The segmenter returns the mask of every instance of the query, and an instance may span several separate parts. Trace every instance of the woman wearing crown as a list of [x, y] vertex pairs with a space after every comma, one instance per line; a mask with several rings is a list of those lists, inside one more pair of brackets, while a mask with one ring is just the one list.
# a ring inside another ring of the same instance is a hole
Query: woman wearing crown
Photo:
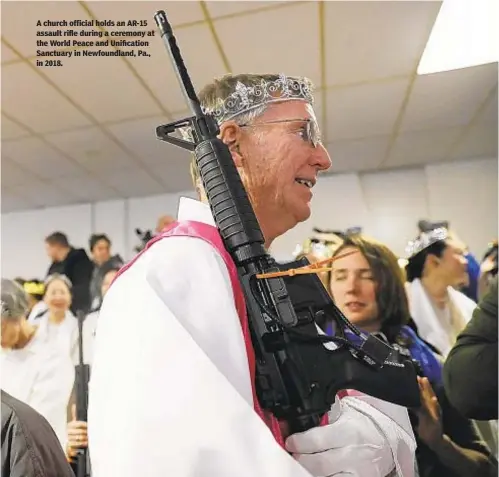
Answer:
[[438, 228], [431, 231], [421, 233], [414, 241], [410, 242], [406, 250], [408, 254], [408, 262], [406, 266], [407, 284], [406, 288], [410, 306], [410, 311], [419, 335], [444, 357], [448, 354], [460, 332], [471, 318], [476, 303], [454, 288], [465, 281], [467, 270], [467, 261], [464, 255], [465, 251], [459, 242], [453, 239], [446, 228]]

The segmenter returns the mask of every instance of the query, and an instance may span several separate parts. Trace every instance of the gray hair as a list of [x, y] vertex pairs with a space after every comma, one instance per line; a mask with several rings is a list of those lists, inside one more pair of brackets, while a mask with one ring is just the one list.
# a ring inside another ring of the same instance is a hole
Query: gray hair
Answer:
[[62, 281], [68, 288], [71, 293], [72, 285], [72, 283], [69, 278], [65, 275], [63, 274], [55, 273], [50, 275], [46, 278], [44, 283], [45, 287], [45, 292], [46, 294], [48, 288], [51, 283], [57, 280]]
[[12, 280], [2, 278], [1, 283], [1, 319], [7, 318], [5, 319], [17, 320], [26, 316], [29, 309], [29, 302], [27, 294], [21, 286], [16, 282]]

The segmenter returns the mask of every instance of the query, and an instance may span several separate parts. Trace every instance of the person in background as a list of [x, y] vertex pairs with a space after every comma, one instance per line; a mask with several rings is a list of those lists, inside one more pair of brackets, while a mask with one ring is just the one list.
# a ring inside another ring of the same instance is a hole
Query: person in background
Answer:
[[123, 259], [118, 255], [111, 256], [111, 242], [107, 235], [103, 234], [93, 234], [90, 238], [89, 243], [89, 247], [94, 265], [90, 287], [91, 310], [99, 309], [102, 298], [101, 293], [101, 288], [104, 275], [111, 269], [121, 268], [124, 263]]
[[[91, 365], [93, 360], [94, 342], [97, 330], [99, 314], [100, 312], [100, 305], [97, 309], [90, 312], [85, 318], [83, 325], [83, 355], [85, 364]], [[117, 275], [121, 267], [114, 267], [110, 266], [110, 268], [103, 276], [101, 284], [101, 289], [99, 294], [103, 299], [112, 283], [112, 282]], [[101, 299], [100, 304], [102, 303]]]
[[[71, 400], [71, 419], [67, 426], [68, 438], [66, 452], [68, 458], [72, 463], [77, 453], [79, 448], [88, 447], [87, 422], [76, 420], [76, 405], [75, 401], [76, 397], [74, 391]], [[83, 324], [83, 359], [85, 364], [92, 366], [94, 341], [98, 325], [99, 309], [87, 315]], [[104, 276], [101, 286], [101, 294], [103, 298], [108, 290], [112, 282], [118, 273], [119, 268], [109, 270]]]
[[488, 291], [490, 285], [498, 273], [498, 241], [497, 239], [490, 243], [487, 250], [484, 255], [483, 259], [480, 265], [480, 275], [479, 279], [478, 292], [480, 299], [482, 298], [484, 294]]
[[454, 288], [465, 282], [467, 274], [467, 262], [464, 256], [464, 251], [458, 242], [454, 241], [445, 228], [439, 228], [428, 232], [423, 232], [413, 241], [409, 243], [407, 248], [406, 287], [413, 325], [420, 337], [445, 357], [453, 345], [457, 336], [471, 318], [471, 314], [476, 305], [473, 301]]
[[436, 221], [432, 222], [428, 220], [420, 220], [418, 223], [419, 233], [428, 233], [436, 229], [445, 228], [448, 232], [449, 238], [451, 238], [455, 245], [463, 250], [463, 254], [467, 262], [467, 273], [463, 275], [461, 281], [454, 285], [456, 289], [475, 302], [478, 300], [478, 282], [480, 266], [474, 255], [471, 252], [468, 247], [457, 235], [455, 231], [451, 231], [450, 228], [449, 221]]
[[[402, 477], [412, 476], [414, 472], [414, 440], [406, 409], [363, 395], [338, 397], [327, 417], [328, 423], [291, 436], [272, 414], [261, 409], [255, 390], [255, 361], [244, 300], [233, 261], [225, 249], [210, 210], [195, 162], [191, 167], [200, 200], [181, 198], [177, 223], [158, 235], [138, 257], [121, 270], [107, 294], [100, 312], [91, 380], [88, 421], [92, 469], [95, 477], [146, 475], [152, 477], [177, 476], [216, 477], [303, 477], [346, 474], [358, 477], [384, 476], [395, 473]], [[250, 198], [268, 249], [274, 239], [310, 217], [312, 192], [318, 173], [330, 168], [330, 157], [322, 144], [313, 106], [312, 85], [308, 79], [275, 74], [262, 75], [245, 74], [226, 76], [213, 82], [200, 93], [201, 106], [211, 113], [217, 111], [221, 139], [228, 148]]]
[[458, 410], [465, 416], [471, 419], [482, 420], [498, 420], [498, 279], [497, 274], [492, 281], [489, 289], [473, 312], [473, 316], [464, 330], [460, 333], [454, 346], [447, 357], [444, 367], [444, 383], [449, 399]]
[[14, 397], [34, 408], [38, 412], [47, 419], [57, 435], [62, 447], [65, 448], [66, 438], [67, 407], [74, 381], [74, 368], [68, 353], [48, 338], [44, 330], [34, 324], [27, 321], [28, 299], [23, 289], [16, 282], [2, 278], [1, 289], [1, 388]]
[[2, 451], [1, 476], [8, 477], [74, 477], [74, 473], [68, 463], [53, 428], [43, 416], [27, 404], [13, 397], [1, 389], [1, 447]]
[[159, 218], [156, 225], [155, 233], [158, 234], [162, 232], [167, 226], [175, 222], [175, 218], [169, 215], [164, 215]]
[[[413, 410], [414, 428], [418, 443], [416, 455], [420, 477], [448, 477], [497, 476], [497, 465], [484, 444], [479, 441], [479, 436], [471, 422], [459, 415], [446, 398], [442, 384], [442, 363], [407, 324], [410, 318], [402, 273], [396, 256], [383, 244], [364, 237], [348, 237], [343, 244], [334, 252], [333, 257], [350, 252], [357, 252], [333, 262], [329, 290], [336, 304], [349, 320], [363, 331], [372, 333], [399, 350], [402, 354], [418, 361], [425, 377], [419, 380], [421, 395], [421, 408]], [[357, 336], [347, 330], [348, 339], [359, 344]], [[328, 334], [334, 334], [329, 329]]]
[[465, 250], [464, 256], [467, 262], [467, 280], [458, 290], [475, 302], [478, 301], [480, 268], [480, 264], [475, 257], [467, 247]]
[[455, 288], [476, 303], [478, 300], [478, 293], [480, 270], [480, 264], [465, 242], [459, 238], [455, 231], [451, 230], [448, 230], [450, 240], [451, 240], [455, 243], [457, 247], [463, 250], [463, 255], [466, 261], [466, 273], [463, 277], [462, 283], [458, 283]]
[[47, 276], [57, 273], [66, 276], [72, 284], [72, 292], [73, 296], [71, 309], [74, 314], [78, 310], [88, 311], [91, 305], [90, 298], [90, 284], [93, 268], [93, 264], [84, 249], [76, 249], [70, 245], [67, 236], [60, 232], [54, 232], [45, 239], [46, 248], [47, 254], [52, 261], [47, 273]]
[[70, 281], [65, 275], [58, 274], [48, 276], [45, 282], [45, 290], [44, 299], [47, 309], [43, 314], [35, 318], [31, 319], [32, 323], [40, 327], [48, 337], [51, 342], [58, 343], [58, 346], [65, 350], [66, 354], [72, 358], [76, 365], [77, 355], [78, 325], [77, 320], [70, 309], [72, 297], [72, 285]]

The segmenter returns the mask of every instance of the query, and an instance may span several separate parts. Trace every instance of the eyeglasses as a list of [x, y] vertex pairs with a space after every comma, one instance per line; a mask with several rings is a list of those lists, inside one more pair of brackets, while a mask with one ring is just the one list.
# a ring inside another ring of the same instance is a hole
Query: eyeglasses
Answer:
[[300, 122], [305, 125], [297, 131], [291, 131], [294, 132], [299, 132], [303, 140], [304, 141], [309, 143], [315, 148], [322, 144], [321, 136], [319, 128], [317, 123], [314, 119], [310, 118], [304, 119], [299, 118], [295, 119], [291, 119], [273, 120], [263, 122], [253, 123], [247, 123], [239, 125], [241, 127], [255, 127], [263, 125], [267, 125], [287, 123]]

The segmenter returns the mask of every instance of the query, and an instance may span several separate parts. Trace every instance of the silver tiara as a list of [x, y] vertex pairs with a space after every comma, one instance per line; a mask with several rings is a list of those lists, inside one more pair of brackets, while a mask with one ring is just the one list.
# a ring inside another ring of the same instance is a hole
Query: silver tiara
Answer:
[[248, 86], [241, 82], [237, 82], [234, 92], [229, 95], [226, 99], [220, 100], [214, 109], [208, 108], [202, 108], [204, 113], [213, 115], [219, 124], [242, 114], [269, 103], [293, 100], [303, 100], [313, 105], [312, 83], [308, 78], [290, 77], [280, 74], [277, 80], [271, 81], [261, 80], [260, 84]]
[[406, 252], [406, 258], [409, 259], [413, 257], [428, 247], [437, 242], [447, 239], [449, 235], [447, 228], [440, 227], [428, 232], [424, 232], [419, 235], [414, 241], [409, 242], [405, 250]]

